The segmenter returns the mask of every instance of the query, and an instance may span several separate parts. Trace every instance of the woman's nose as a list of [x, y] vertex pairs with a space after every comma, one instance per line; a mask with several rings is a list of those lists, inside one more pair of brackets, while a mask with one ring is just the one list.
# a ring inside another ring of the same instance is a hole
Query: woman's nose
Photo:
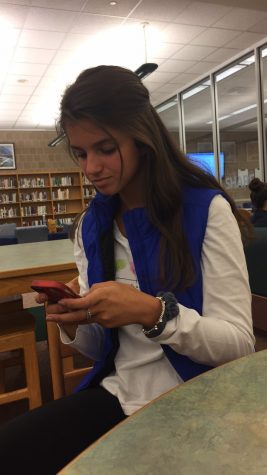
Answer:
[[87, 174], [91, 174], [92, 175], [97, 174], [102, 170], [102, 166], [101, 161], [97, 155], [98, 154], [96, 154], [92, 152], [88, 152], [87, 155], [86, 160], [86, 164], [85, 169]]

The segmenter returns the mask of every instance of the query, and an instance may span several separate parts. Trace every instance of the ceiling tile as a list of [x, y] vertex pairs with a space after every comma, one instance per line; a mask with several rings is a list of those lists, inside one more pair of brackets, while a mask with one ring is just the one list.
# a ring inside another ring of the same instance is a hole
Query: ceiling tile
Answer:
[[186, 84], [196, 80], [197, 77], [198, 79], [199, 74], [194, 73], [190, 73], [186, 72], [187, 73], [181, 73], [173, 78], [168, 82], [173, 83], [182, 83]]
[[5, 104], [4, 102], [0, 104], [0, 115], [1, 119], [3, 117], [3, 113], [5, 113], [5, 111], [12, 110], [17, 111], [17, 113], [19, 113], [23, 110], [24, 106], [24, 103], [10, 103], [6, 102]]
[[244, 49], [258, 42], [262, 39], [264, 39], [266, 35], [262, 34], [254, 33], [250, 32], [246, 32], [241, 34], [232, 41], [224, 44], [228, 48], [237, 48]]
[[[20, 84], [17, 82], [21, 79], [21, 75], [14, 74], [10, 74], [6, 77], [4, 85], [5, 84], [6, 86], [7, 84], [12, 85], [16, 85]], [[40, 80], [38, 76], [34, 76], [24, 75], [24, 77], [27, 81], [25, 84], [25, 85], [30, 86], [36, 86]]]
[[171, 83], [167, 83], [159, 87], [156, 91], [157, 92], [164, 93], [175, 94], [177, 91], [177, 85]]
[[148, 20], [171, 21], [178, 16], [181, 11], [192, 2], [189, 0], [169, 0], [164, 2], [161, 0], [145, 0], [137, 7], [131, 17]]
[[60, 32], [47, 31], [29, 30], [23, 30], [19, 39], [18, 46], [23, 47], [43, 48], [46, 49], [57, 49], [64, 38], [64, 34]]
[[68, 63], [71, 59], [72, 58], [72, 54], [70, 51], [60, 50], [56, 53], [54, 51], [54, 57], [52, 61], [51, 60], [51, 65], [64, 65]]
[[0, 4], [0, 12], [1, 22], [8, 22], [8, 24], [14, 28], [22, 28], [23, 26], [29, 10], [29, 8], [25, 6], [21, 6], [8, 4]]
[[187, 45], [185, 46], [184, 46], [177, 52], [172, 56], [172, 59], [178, 59], [195, 60], [199, 61], [200, 60], [207, 57], [209, 55], [215, 51], [217, 51], [215, 47], [192, 45]]
[[152, 92], [159, 87], [159, 83], [154, 82], [150, 80], [149, 81], [149, 76], [146, 80], [146, 78], [143, 80], [144, 84], [148, 89], [151, 93]]
[[267, 34], [267, 18], [263, 18], [263, 19], [255, 24], [251, 27], [250, 26], [250, 31], [253, 32], [258, 33], [262, 33]]
[[167, 26], [167, 27], [163, 29], [162, 33], [164, 37], [164, 38], [168, 38], [168, 41], [183, 44], [185, 44], [189, 42], [194, 38], [199, 36], [201, 33], [205, 31], [206, 30], [202, 27], [197, 26], [183, 25], [172, 23]]
[[10, 85], [8, 84], [2, 88], [2, 94], [24, 95], [27, 95], [32, 94], [35, 89], [35, 86], [19, 85]]
[[239, 35], [240, 35], [240, 32], [231, 30], [214, 28], [208, 28], [192, 40], [189, 42], [192, 44], [200, 45], [215, 46], [222, 46], [226, 44], [229, 40], [233, 39]]
[[163, 42], [153, 48], [148, 48], [148, 57], [153, 56], [160, 58], [166, 58], [166, 59], [170, 57], [175, 53], [182, 48], [183, 48], [183, 44], [171, 43], [165, 43]]
[[55, 54], [55, 50], [36, 48], [24, 48], [18, 47], [15, 52], [14, 57], [14, 62], [33, 63], [46, 64], [50, 63], [50, 62]]
[[236, 8], [224, 16], [213, 25], [215, 27], [232, 29], [241, 30], [245, 30], [249, 29], [255, 24], [262, 19], [263, 14], [262, 12], [258, 12], [251, 10], [239, 8]]
[[195, 65], [188, 69], [187, 73], [196, 73], [200, 75], [204, 74], [213, 69], [214, 67], [214, 63], [205, 61], [201, 62], [199, 62], [195, 64]]
[[5, 28], [1, 27], [0, 32], [0, 37], [2, 40], [0, 43], [0, 50], [2, 55], [7, 49], [14, 48], [17, 44], [18, 39], [20, 34], [21, 34], [21, 30], [20, 29], [10, 28]]
[[79, 47], [83, 44], [87, 44], [91, 36], [87, 34], [68, 33], [64, 38], [60, 46], [60, 50], [64, 50], [71, 51]]
[[[15, 119], [17, 118], [18, 112], [13, 110], [14, 111], [10, 110], [6, 110], [8, 111], [5, 111], [4, 117], [0, 117], [0, 120], [6, 119], [10, 120]], [[0, 109], [1, 107], [1, 102], [0, 104]], [[1, 114], [1, 109], [0, 111], [0, 116]]]
[[123, 17], [128, 15], [134, 8], [138, 2], [135, 0], [128, 0], [118, 1], [116, 5], [112, 6], [110, 5], [109, 1], [105, 0], [88, 0], [85, 5], [83, 9], [84, 12], [88, 12], [98, 14], [112, 16], [116, 16]]
[[117, 27], [121, 24], [121, 20], [117, 18], [114, 18], [96, 15], [91, 14], [87, 13], [83, 13], [73, 25], [70, 29], [70, 33], [90, 34], [90, 36], [98, 34], [102, 32], [102, 29], [109, 29]]
[[176, 73], [168, 72], [160, 72], [157, 70], [156, 70], [151, 77], [153, 80], [153, 82], [163, 83], [164, 84], [172, 79], [178, 75]]
[[35, 8], [31, 8], [26, 19], [24, 27], [27, 29], [37, 29], [50, 31], [67, 32], [77, 15], [73, 12], [48, 9], [47, 10]]
[[236, 48], [217, 48], [214, 53], [211, 54], [204, 59], [211, 62], [222, 63], [225, 61], [228, 60], [238, 54], [240, 50]]
[[27, 102], [30, 96], [28, 95], [15, 95], [17, 96], [5, 94], [1, 94], [0, 97], [0, 103], [10, 103], [8, 104], [14, 103], [19, 104], [23, 104]]
[[165, 62], [160, 66], [160, 72], [175, 72], [173, 73], [183, 72], [187, 70], [195, 64], [195, 61], [178, 60], [174, 60], [170, 59], [170, 60], [163, 61]]
[[29, 0], [29, 3], [33, 6], [45, 8], [52, 8], [66, 10], [76, 11], [80, 11], [82, 8], [84, 4], [84, 0], [33, 0]]
[[188, 7], [184, 9], [182, 13], [175, 18], [175, 22], [192, 25], [209, 26], [220, 19], [224, 15], [225, 15], [233, 9], [222, 5], [213, 5], [209, 3], [201, 2], [192, 2]]
[[22, 63], [13, 63], [9, 70], [11, 75], [12, 74], [20, 75], [22, 76], [26, 75], [33, 76], [38, 76], [40, 77], [45, 71], [47, 66], [43, 64]]
[[0, 126], [1, 130], [9, 129], [13, 128], [14, 124], [14, 120], [9, 120], [4, 118], [0, 118]]
[[31, 0], [14, 0], [16, 1], [12, 0], [0, 0], [0, 4], [13, 4], [27, 6], [31, 6]]

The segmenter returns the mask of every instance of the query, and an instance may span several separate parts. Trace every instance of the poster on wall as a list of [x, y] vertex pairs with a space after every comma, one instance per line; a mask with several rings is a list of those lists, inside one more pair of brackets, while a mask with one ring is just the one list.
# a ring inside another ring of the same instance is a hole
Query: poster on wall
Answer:
[[14, 148], [14, 144], [0, 144], [0, 171], [6, 169], [15, 169], [16, 167], [15, 155]]
[[221, 151], [225, 152], [224, 153], [225, 158], [225, 162], [228, 163], [235, 162], [236, 160], [236, 144], [234, 141], [230, 141], [228, 142], [222, 142], [221, 145]]

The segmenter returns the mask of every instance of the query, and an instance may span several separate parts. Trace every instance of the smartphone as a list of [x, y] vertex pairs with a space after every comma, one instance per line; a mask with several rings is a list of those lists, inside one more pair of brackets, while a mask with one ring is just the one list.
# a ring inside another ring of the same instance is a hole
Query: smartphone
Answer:
[[61, 282], [49, 280], [33, 280], [31, 284], [31, 288], [39, 293], [44, 293], [48, 296], [49, 300], [56, 303], [59, 300], [65, 298], [79, 298], [80, 296], [68, 287], [68, 286]]

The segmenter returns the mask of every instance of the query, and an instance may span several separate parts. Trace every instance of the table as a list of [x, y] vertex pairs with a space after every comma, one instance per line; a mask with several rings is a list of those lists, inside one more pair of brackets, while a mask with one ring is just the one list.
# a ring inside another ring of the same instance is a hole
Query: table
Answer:
[[120, 424], [85, 451], [61, 471], [59, 475], [214, 475], [266, 475], [267, 471], [267, 349], [239, 359], [203, 374], [165, 394]]
[[67, 282], [77, 275], [77, 269], [74, 261], [73, 248], [73, 243], [67, 238], [62, 240], [44, 241], [40, 242], [20, 244], [9, 246], [0, 246], [0, 297], [31, 291], [30, 285], [33, 279], [46, 279], [57, 280]]

